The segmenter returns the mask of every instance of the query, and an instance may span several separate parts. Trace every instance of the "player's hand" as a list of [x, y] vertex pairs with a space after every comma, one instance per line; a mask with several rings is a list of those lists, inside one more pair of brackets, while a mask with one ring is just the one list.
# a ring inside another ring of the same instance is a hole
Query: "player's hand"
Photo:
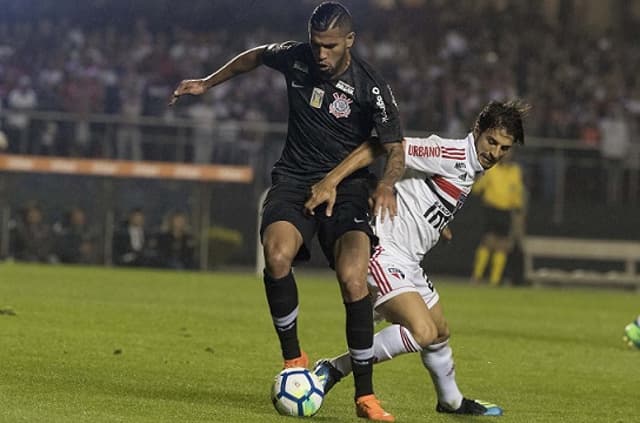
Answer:
[[315, 215], [314, 209], [323, 203], [327, 203], [325, 215], [329, 217], [331, 216], [336, 199], [337, 192], [335, 184], [325, 179], [323, 179], [312, 186], [310, 198], [305, 202], [304, 207], [305, 212], [310, 215]]
[[200, 95], [204, 93], [207, 89], [207, 88], [203, 79], [194, 79], [190, 80], [185, 80], [181, 81], [174, 91], [172, 97], [169, 102], [169, 106], [173, 106], [180, 96], [187, 94], [194, 95]]
[[451, 230], [448, 226], [445, 226], [443, 230], [441, 232], [441, 238], [442, 238], [447, 242], [451, 241], [453, 237], [453, 234]]
[[376, 188], [376, 189], [372, 195], [373, 208], [372, 206], [373, 215], [380, 218], [380, 222], [384, 222], [385, 214], [387, 214], [392, 220], [397, 214], [397, 209], [396, 192], [394, 187], [387, 184], [379, 183]]

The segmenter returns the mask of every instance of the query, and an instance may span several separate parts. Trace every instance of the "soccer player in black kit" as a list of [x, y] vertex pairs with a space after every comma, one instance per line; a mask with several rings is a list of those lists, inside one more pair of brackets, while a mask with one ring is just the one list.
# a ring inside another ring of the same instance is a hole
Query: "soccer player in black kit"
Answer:
[[389, 86], [369, 65], [351, 53], [355, 38], [350, 14], [344, 6], [335, 2], [326, 2], [316, 7], [309, 20], [309, 43], [289, 42], [261, 46], [243, 52], [206, 78], [182, 81], [175, 90], [170, 105], [184, 94], [198, 95], [227, 80], [264, 64], [283, 73], [286, 80], [289, 105], [288, 132], [284, 149], [272, 172], [272, 186], [264, 202], [262, 224], [260, 229], [265, 259], [264, 282], [271, 315], [281, 346], [285, 367], [308, 367], [308, 357], [300, 347], [297, 334], [298, 296], [295, 280], [291, 270], [294, 262], [309, 260], [311, 239], [316, 233], [323, 251], [339, 282], [346, 311], [346, 336], [353, 367], [357, 415], [371, 420], [394, 421], [394, 417], [383, 409], [374, 394], [372, 383], [373, 345], [373, 325], [372, 306], [366, 283], [367, 270], [372, 244], [377, 241], [369, 225], [369, 172], [366, 168], [356, 172], [339, 185], [335, 204], [331, 210], [316, 210], [310, 214], [305, 213], [304, 204], [311, 194], [311, 186], [320, 180], [375, 131], [387, 154], [385, 171], [372, 195], [375, 214], [388, 214], [390, 219], [395, 213], [393, 184], [401, 177], [404, 169], [403, 137], [396, 104]]

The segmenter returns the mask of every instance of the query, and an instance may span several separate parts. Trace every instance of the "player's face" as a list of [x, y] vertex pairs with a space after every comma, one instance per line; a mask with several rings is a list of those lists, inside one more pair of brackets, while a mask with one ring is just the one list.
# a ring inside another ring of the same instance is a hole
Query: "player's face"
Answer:
[[478, 160], [484, 169], [489, 169], [501, 160], [511, 149], [515, 139], [503, 128], [493, 128], [485, 131], [476, 139], [476, 148], [478, 156]]
[[349, 59], [349, 50], [353, 45], [355, 34], [352, 32], [347, 33], [339, 27], [336, 27], [323, 32], [311, 30], [309, 35], [311, 47], [316, 66], [323, 77], [329, 78], [336, 76], [344, 71], [348, 65]]

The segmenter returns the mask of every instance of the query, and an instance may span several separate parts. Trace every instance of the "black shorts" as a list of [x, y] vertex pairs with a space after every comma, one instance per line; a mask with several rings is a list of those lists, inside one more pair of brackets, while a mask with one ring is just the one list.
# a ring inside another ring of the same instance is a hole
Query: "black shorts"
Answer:
[[317, 233], [319, 242], [330, 267], [334, 268], [334, 256], [333, 251], [335, 243], [342, 235], [349, 231], [360, 231], [365, 233], [369, 236], [372, 249], [378, 243], [369, 223], [370, 219], [368, 201], [369, 196], [368, 181], [363, 179], [344, 180], [338, 187], [336, 200], [331, 217], [325, 216], [325, 205], [318, 206], [313, 217], [308, 215], [304, 212], [304, 204], [310, 196], [310, 187], [288, 182], [280, 182], [271, 187], [263, 205], [260, 233], [261, 239], [266, 228], [271, 224], [278, 221], [286, 221], [294, 225], [302, 235], [303, 243], [295, 258], [296, 262], [309, 260], [313, 236]]
[[511, 211], [498, 209], [491, 207], [485, 206], [485, 233], [491, 233], [503, 237], [508, 237], [511, 229], [512, 216], [511, 218]]

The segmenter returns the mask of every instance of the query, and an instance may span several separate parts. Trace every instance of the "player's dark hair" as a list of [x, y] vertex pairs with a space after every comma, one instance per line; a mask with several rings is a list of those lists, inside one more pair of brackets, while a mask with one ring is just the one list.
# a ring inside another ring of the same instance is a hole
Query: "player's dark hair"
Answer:
[[477, 117], [474, 129], [479, 135], [488, 129], [504, 128], [508, 134], [514, 138], [514, 143], [524, 145], [523, 117], [527, 114], [530, 109], [529, 105], [519, 100], [513, 100], [505, 102], [492, 101], [486, 105]]
[[346, 34], [352, 31], [353, 25], [351, 14], [349, 12], [342, 4], [336, 2], [328, 1], [329, 2], [324, 2], [316, 7], [309, 20], [309, 31], [325, 32], [326, 31], [337, 27], [343, 30]]

